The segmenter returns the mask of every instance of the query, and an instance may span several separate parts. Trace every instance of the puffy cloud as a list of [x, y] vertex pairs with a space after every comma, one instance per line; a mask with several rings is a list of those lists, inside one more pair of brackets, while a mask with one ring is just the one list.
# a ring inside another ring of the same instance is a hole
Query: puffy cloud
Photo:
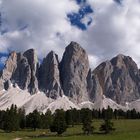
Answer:
[[140, 65], [140, 52], [139, 54], [140, 48], [140, 18], [140, 1], [138, 0], [133, 0], [135, 1], [129, 0], [124, 0], [121, 5], [111, 0], [106, 1], [98, 0], [89, 0], [89, 2], [92, 6], [94, 9], [94, 22], [83, 35], [81, 40], [85, 39], [87, 41], [83, 42], [83, 46], [88, 46], [87, 49], [90, 54], [91, 51], [91, 54], [96, 56], [100, 62], [106, 59], [109, 59], [115, 55], [121, 53], [132, 56], [136, 62]]
[[[0, 41], [0, 51], [6, 51], [7, 48], [13, 50], [19, 51], [23, 51], [29, 48], [34, 48], [38, 50], [39, 56], [43, 56], [47, 54], [48, 51], [53, 50], [60, 54], [68, 42], [62, 38], [68, 32], [72, 32], [72, 31], [76, 32], [67, 20], [67, 13], [69, 13], [72, 11], [77, 11], [80, 7], [73, 1], [60, 0], [59, 2], [56, 0], [35, 0], [37, 1], [31, 0], [23, 0], [25, 1], [17, 0], [2, 0], [3, 23], [4, 29], [4, 30], [8, 30], [1, 36]], [[58, 32], [62, 36], [61, 38], [57, 36]]]
[[[78, 13], [80, 6], [73, 0], [54, 0], [2, 0], [3, 23], [3, 28], [4, 32], [0, 37], [0, 51], [4, 52], [8, 50], [24, 51], [29, 48], [35, 48], [38, 52], [40, 58], [44, 57], [50, 50], [54, 50], [61, 57], [65, 47], [72, 41], [76, 41], [82, 45], [88, 52], [91, 66], [93, 67], [97, 66], [100, 62], [104, 60], [109, 59], [115, 55], [121, 53], [132, 56], [135, 60], [140, 65], [140, 7], [140, 0], [121, 0], [121, 4], [118, 3], [118, 0], [106, 0], [108, 1], [100, 0], [84, 0], [84, 2], [88, 3], [92, 8], [94, 12], [84, 17], [80, 22], [88, 24], [91, 19], [92, 21], [86, 30], [81, 30], [75, 26], [72, 26], [67, 16], [69, 12], [70, 13]], [[80, 5], [82, 0], [76, 0]]]

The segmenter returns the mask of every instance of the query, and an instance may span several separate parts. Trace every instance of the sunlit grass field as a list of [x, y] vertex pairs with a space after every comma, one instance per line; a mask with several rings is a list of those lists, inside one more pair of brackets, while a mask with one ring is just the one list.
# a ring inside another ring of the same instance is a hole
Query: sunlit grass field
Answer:
[[66, 131], [62, 136], [57, 136], [56, 134], [48, 132], [50, 131], [48, 130], [39, 130], [35, 131], [35, 132], [31, 130], [27, 130], [15, 132], [9, 133], [5, 133], [2, 131], [0, 131], [0, 140], [19, 140], [16, 138], [20, 138], [22, 140], [140, 140], [140, 120], [114, 120], [114, 126], [116, 129], [117, 130], [107, 135], [100, 133], [99, 128], [99, 127], [102, 122], [101, 120], [96, 120], [92, 122], [95, 128], [94, 134], [92, 135], [86, 136], [82, 134], [82, 126], [78, 125], [67, 129], [67, 133]]

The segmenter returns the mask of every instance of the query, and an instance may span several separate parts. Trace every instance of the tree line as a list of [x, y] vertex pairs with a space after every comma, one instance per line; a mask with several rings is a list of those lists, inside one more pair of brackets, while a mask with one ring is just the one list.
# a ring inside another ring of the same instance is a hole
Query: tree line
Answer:
[[101, 124], [100, 129], [101, 132], [108, 133], [115, 130], [114, 126], [113, 125], [112, 119], [140, 119], [140, 113], [136, 112], [136, 110], [135, 109], [124, 112], [123, 110], [112, 110], [109, 106], [107, 109], [97, 110], [82, 109], [80, 110], [73, 109], [65, 111], [63, 110], [57, 110], [52, 114], [50, 110], [48, 110], [45, 114], [41, 113], [36, 110], [35, 110], [27, 115], [25, 114], [25, 110], [23, 109], [18, 109], [16, 105], [12, 105], [10, 108], [5, 111], [0, 111], [0, 129], [4, 130], [6, 132], [10, 132], [19, 130], [24, 129], [33, 129], [34, 131], [37, 129], [50, 129], [51, 132], [57, 132], [58, 135], [63, 134], [61, 133], [65, 132], [68, 127], [74, 127], [74, 125], [82, 125], [82, 129], [84, 134], [93, 134], [95, 128], [94, 127], [94, 119], [103, 119], [103, 124]]

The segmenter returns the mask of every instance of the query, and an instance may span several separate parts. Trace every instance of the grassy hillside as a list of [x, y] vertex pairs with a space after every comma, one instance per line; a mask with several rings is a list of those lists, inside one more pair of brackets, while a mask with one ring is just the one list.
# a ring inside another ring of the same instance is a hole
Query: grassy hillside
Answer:
[[[116, 131], [110, 134], [104, 135], [106, 134], [99, 134], [99, 127], [101, 123], [100, 119], [93, 122], [93, 123], [96, 128], [95, 133], [94, 135], [86, 136], [82, 135], [82, 127], [80, 126], [75, 126], [74, 128], [70, 128], [66, 130], [68, 131], [64, 133], [63, 136], [59, 136], [59, 137], [52, 133], [51, 133], [47, 130], [37, 130], [36, 132], [29, 130], [20, 131], [11, 133], [5, 133], [2, 131], [0, 131], [0, 140], [13, 140], [16, 138], [20, 138], [23, 140], [86, 140], [108, 140], [140, 140], [140, 120], [114, 120], [114, 125], [116, 129]], [[46, 136], [43, 136], [44, 133], [46, 133]]]

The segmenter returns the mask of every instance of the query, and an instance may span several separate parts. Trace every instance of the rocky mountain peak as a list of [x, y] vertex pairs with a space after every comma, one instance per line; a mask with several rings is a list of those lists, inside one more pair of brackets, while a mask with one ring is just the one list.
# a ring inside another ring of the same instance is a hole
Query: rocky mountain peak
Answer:
[[72, 41], [71, 42], [66, 48], [67, 50], [67, 48], [75, 50], [84, 49], [80, 46], [81, 45], [76, 42]]
[[38, 59], [36, 51], [34, 49], [30, 49], [26, 51], [23, 53], [23, 57], [24, 56], [28, 59], [28, 63], [29, 63], [32, 70], [38, 69], [37, 68], [38, 62]]
[[102, 89], [104, 95], [112, 99], [118, 103], [121, 104], [125, 104], [125, 102], [129, 102], [134, 100], [140, 97], [140, 93], [139, 80], [140, 80], [138, 67], [137, 66], [135, 62], [133, 61], [131, 57], [122, 55], [118, 55], [109, 61], [104, 62], [97, 67], [93, 72], [98, 78], [100, 86]]
[[58, 56], [54, 51], [50, 51], [52, 52], [49, 52], [46, 58], [47, 59], [49, 60], [47, 61], [54, 61], [50, 63], [54, 63], [53, 64], [58, 66], [59, 63]]
[[3, 72], [8, 72], [12, 74], [13, 72], [16, 68], [17, 63], [16, 65], [17, 59], [17, 53], [14, 51], [10, 53], [8, 58], [5, 64], [5, 69], [4, 67]]
[[17, 67], [17, 53], [15, 52], [11, 52], [9, 55], [9, 56], [5, 64], [4, 68], [1, 72], [0, 79], [0, 90], [4, 89], [8, 89], [10, 85], [10, 80], [12, 76], [12, 75], [15, 71]]
[[13, 59], [17, 57], [17, 53], [14, 51], [10, 53], [12, 54], [8, 55], [10, 56], [12, 60], [15, 60]]
[[38, 65], [38, 59], [36, 51], [34, 49], [30, 49], [26, 51], [23, 53], [23, 56], [27, 58], [31, 73], [31, 74], [30, 78], [31, 76], [30, 82], [28, 88], [31, 94], [33, 94], [37, 92], [38, 90], [38, 80], [37, 79], [38, 67], [39, 63]]
[[123, 54], [119, 54], [115, 57], [118, 58], [123, 59], [124, 57], [128, 57]]
[[138, 69], [137, 65], [133, 60], [131, 57], [120, 54], [115, 57], [109, 62], [113, 63], [111, 64], [117, 67], [122, 67], [131, 68], [129, 67], [136, 69]]
[[79, 44], [75, 42], [71, 42], [66, 48], [62, 59], [60, 67], [61, 73], [61, 77], [62, 87], [64, 91], [64, 94], [68, 96], [72, 101], [76, 102], [80, 102], [86, 100], [88, 100], [87, 85], [87, 78], [89, 70], [89, 65], [88, 56], [86, 52]]
[[47, 58], [44, 58], [42, 63], [39, 69], [39, 88], [46, 93], [47, 96], [52, 98], [55, 99], [63, 95], [63, 92], [61, 88], [60, 81], [59, 63], [58, 56], [58, 55], [54, 53], [56, 52], [51, 51], [46, 57]]
[[66, 47], [65, 51], [69, 52], [71, 55], [77, 53], [78, 52], [82, 52], [80, 53], [86, 54], [86, 51], [80, 46], [81, 45], [76, 42], [73, 42], [73, 41]]
[[34, 50], [33, 49], [29, 49], [31, 50], [28, 50], [24, 53], [16, 53], [15, 51], [11, 53], [10, 54], [5, 64], [5, 66], [1, 73], [0, 82], [0, 87], [2, 90], [5, 86], [5, 82], [6, 84], [6, 88], [7, 90], [11, 82], [14, 86], [16, 84], [22, 89], [28, 89], [32, 94], [36, 93], [38, 89], [38, 85], [36, 76], [37, 72], [37, 67], [38, 63], [37, 56]]
[[28, 90], [31, 94], [35, 94], [39, 91], [44, 92], [47, 97], [54, 99], [56, 99], [65, 95], [72, 101], [77, 104], [87, 101], [95, 101], [102, 98], [102, 97], [106, 97], [110, 98], [120, 104], [125, 104], [126, 102], [130, 102], [140, 98], [140, 71], [135, 63], [131, 57], [120, 54], [110, 60], [106, 61], [102, 63], [96, 68], [92, 72], [89, 66], [88, 56], [86, 52], [79, 44], [75, 42], [71, 42], [65, 49], [61, 62], [59, 62], [58, 55], [53, 51], [49, 52], [47, 56], [43, 60], [41, 64], [39, 64], [37, 54], [34, 49], [30, 49], [22, 53], [18, 53], [14, 52], [10, 53], [4, 68], [1, 72], [0, 79], [0, 90], [4, 89], [8, 90], [10, 86], [17, 86], [22, 90]]

